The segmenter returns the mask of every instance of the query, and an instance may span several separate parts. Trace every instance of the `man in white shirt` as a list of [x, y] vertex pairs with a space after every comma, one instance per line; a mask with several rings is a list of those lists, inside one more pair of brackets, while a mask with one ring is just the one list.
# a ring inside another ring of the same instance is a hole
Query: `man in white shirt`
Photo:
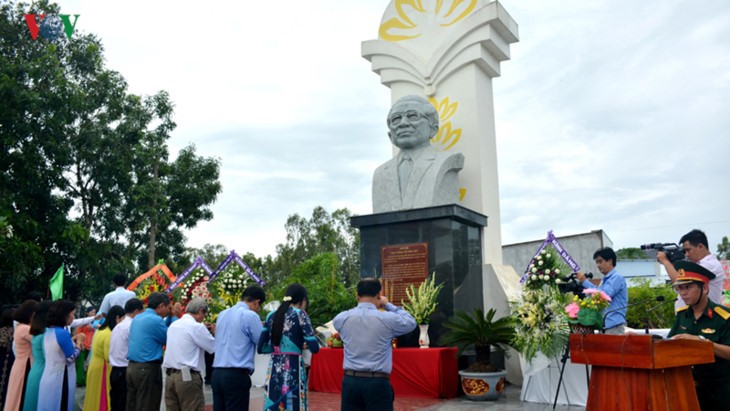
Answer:
[[113, 283], [115, 286], [115, 290], [106, 294], [102, 302], [99, 312], [105, 318], [107, 313], [112, 306], [117, 305], [124, 307], [127, 301], [136, 297], [135, 292], [125, 289], [127, 278], [124, 274], [116, 274], [113, 278]]
[[133, 298], [126, 302], [124, 307], [126, 315], [124, 319], [116, 325], [112, 332], [110, 343], [109, 356], [109, 361], [112, 368], [110, 375], [110, 406], [112, 411], [125, 411], [127, 391], [126, 374], [128, 363], [127, 355], [128, 351], [130, 326], [133, 318], [145, 309], [141, 299]]
[[[722, 266], [716, 256], [712, 255], [709, 249], [709, 244], [705, 233], [698, 229], [694, 229], [680, 238], [679, 245], [683, 247], [686, 259], [705, 268], [714, 274], [715, 278], [709, 281], [709, 300], [717, 304], [723, 305], [723, 284], [725, 276]], [[664, 252], [657, 252], [657, 260], [664, 266], [671, 281], [673, 282], [677, 280], [678, 273]], [[678, 310], [686, 305], [682, 298], [678, 298], [675, 303], [675, 309]]]
[[203, 411], [205, 404], [203, 388], [204, 375], [205, 371], [204, 352], [214, 353], [215, 347], [215, 340], [212, 334], [202, 323], [209, 310], [207, 302], [201, 298], [195, 298], [186, 306], [186, 312], [181, 318], [170, 325], [167, 332], [167, 344], [162, 367], [166, 369], [167, 377], [165, 387], [165, 406], [168, 411]]

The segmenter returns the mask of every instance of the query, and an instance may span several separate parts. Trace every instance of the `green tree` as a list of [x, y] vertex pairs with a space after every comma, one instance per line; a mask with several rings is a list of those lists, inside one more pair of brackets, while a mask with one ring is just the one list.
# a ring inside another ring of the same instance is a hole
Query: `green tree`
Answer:
[[308, 313], [314, 326], [321, 325], [332, 320], [339, 312], [352, 308], [356, 305], [356, 292], [354, 287], [346, 288], [342, 281], [339, 271], [339, 259], [335, 253], [324, 253], [315, 256], [303, 262], [294, 268], [292, 273], [277, 285], [272, 288], [270, 292], [271, 299], [279, 301], [290, 283], [301, 283], [308, 291], [309, 302]]
[[360, 240], [358, 231], [350, 226], [349, 220], [352, 215], [348, 209], [339, 209], [330, 214], [322, 206], [316, 206], [313, 211], [310, 220], [295, 214], [289, 216], [285, 225], [287, 242], [276, 246], [277, 256], [267, 264], [267, 280], [275, 284], [292, 273], [293, 269], [306, 260], [323, 253], [333, 253], [337, 257], [340, 268], [338, 272], [339, 280], [350, 286], [359, 280], [359, 248]]
[[625, 260], [644, 259], [648, 258], [645, 251], [638, 248], [623, 248], [616, 251], [617, 258], [620, 259]]
[[[666, 303], [661, 307], [650, 313], [646, 313], [650, 304], [639, 304], [631, 306], [627, 310], [626, 318], [628, 326], [633, 328], [642, 329], [648, 325], [651, 328], [668, 328], [672, 326], [674, 319], [674, 304]], [[669, 287], [654, 287], [649, 279], [635, 279], [628, 289], [628, 298], [629, 304], [637, 303], [643, 301], [652, 301], [660, 296], [664, 297], [664, 301], [673, 301], [677, 296], [675, 292]]]
[[0, 252], [0, 297], [5, 301], [17, 300], [30, 289], [46, 290], [49, 279], [62, 262], [66, 264], [65, 298], [75, 298], [81, 295], [94, 300], [106, 291], [112, 275], [117, 272], [134, 273], [160, 258], [173, 258], [184, 251], [183, 229], [193, 227], [198, 221], [212, 218], [210, 206], [220, 191], [218, 160], [196, 156], [194, 146], [184, 148], [174, 161], [169, 161], [166, 142], [175, 126], [172, 120], [173, 104], [165, 91], [144, 98], [128, 94], [126, 83], [121, 75], [105, 67], [102, 44], [94, 35], [75, 33], [71, 41], [63, 37], [50, 41], [40, 36], [33, 41], [25, 23], [24, 14], [60, 14], [60, 7], [45, 0], [28, 4], [5, 1], [0, 4], [0, 161], [5, 170], [0, 183], [0, 214], [13, 229], [14, 236], [4, 239]]
[[717, 258], [719, 259], [730, 260], [730, 241], [727, 236], [722, 237], [722, 242], [717, 245]]

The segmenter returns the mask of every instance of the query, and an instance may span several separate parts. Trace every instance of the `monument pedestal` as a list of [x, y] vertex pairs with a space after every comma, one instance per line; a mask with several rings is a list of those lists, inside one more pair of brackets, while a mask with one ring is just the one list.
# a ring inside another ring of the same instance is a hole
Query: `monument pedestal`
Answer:
[[[435, 282], [445, 284], [439, 295], [437, 310], [431, 317], [429, 332], [432, 346], [439, 346], [438, 341], [444, 330], [441, 325], [444, 320], [453, 316], [456, 310], [472, 312], [474, 308], [484, 308], [482, 265], [482, 237], [483, 229], [487, 224], [487, 217], [458, 205], [448, 205], [351, 217], [351, 225], [360, 229], [360, 274], [362, 278], [368, 277], [383, 278], [383, 247], [425, 244], [427, 252], [422, 257], [427, 260], [426, 276], [435, 273]], [[417, 330], [414, 342], [404, 341], [407, 346], [417, 346]], [[401, 306], [401, 301], [395, 301], [386, 293], [392, 303]]]

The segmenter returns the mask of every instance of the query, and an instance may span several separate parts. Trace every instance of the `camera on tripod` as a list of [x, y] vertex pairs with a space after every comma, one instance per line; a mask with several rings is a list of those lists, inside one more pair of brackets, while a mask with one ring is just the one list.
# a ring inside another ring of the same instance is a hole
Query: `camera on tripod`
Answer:
[[[582, 292], [584, 288], [577, 278], [576, 272], [569, 275], [571, 276], [559, 279], [561, 280], [558, 286], [559, 290], [563, 293], [567, 293], [571, 292], [575, 295], [579, 296], [579, 298], [583, 298]], [[593, 278], [593, 274], [591, 272], [584, 274], [586, 278], [591, 279]]]
[[641, 245], [640, 249], [645, 251], [647, 255], [651, 256], [656, 257], [656, 253], [660, 251], [665, 253], [670, 262], [673, 263], [677, 261], [684, 260], [684, 250], [678, 245], [674, 243], [652, 243], [650, 244]]

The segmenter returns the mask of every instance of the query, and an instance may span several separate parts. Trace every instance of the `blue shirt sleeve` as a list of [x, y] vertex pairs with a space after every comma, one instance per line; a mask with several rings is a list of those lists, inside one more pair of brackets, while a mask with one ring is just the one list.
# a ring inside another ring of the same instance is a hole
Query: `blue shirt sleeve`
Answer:
[[74, 346], [73, 342], [69, 333], [63, 328], [54, 328], [56, 340], [63, 353], [66, 358], [67, 363], [74, 363], [80, 352], [79, 349]]

